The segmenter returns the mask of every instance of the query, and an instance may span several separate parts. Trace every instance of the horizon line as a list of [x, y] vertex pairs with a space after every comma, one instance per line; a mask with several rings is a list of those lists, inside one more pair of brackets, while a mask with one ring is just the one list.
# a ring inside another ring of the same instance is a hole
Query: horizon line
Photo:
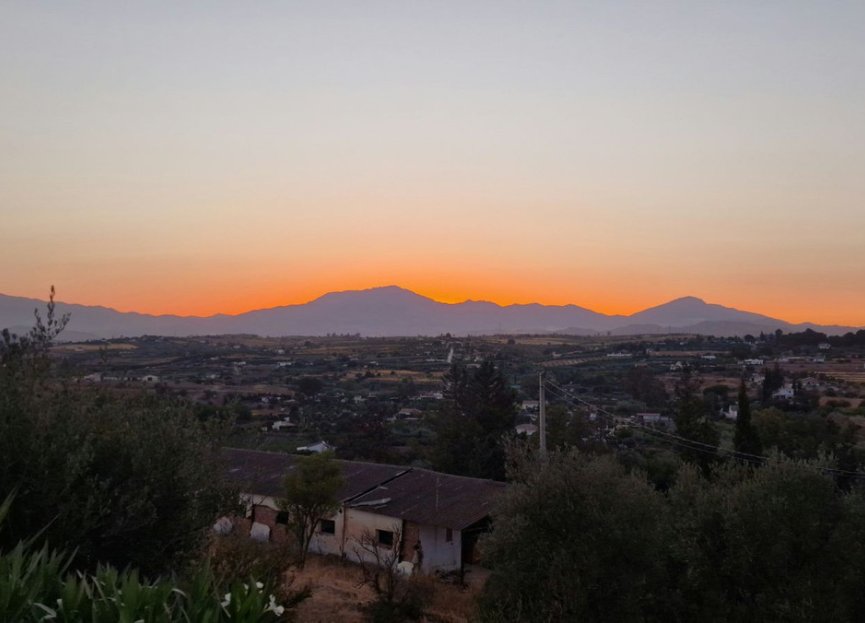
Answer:
[[[795, 322], [770, 316], [763, 313], [710, 302], [700, 296], [692, 295], [683, 295], [645, 307], [631, 313], [605, 313], [577, 303], [551, 304], [536, 301], [503, 303], [491, 300], [470, 298], [453, 301], [439, 299], [396, 284], [374, 286], [326, 291], [303, 302], [279, 304], [268, 307], [256, 307], [235, 313], [216, 312], [208, 315], [142, 312], [134, 309], [125, 310], [107, 305], [82, 303], [56, 299], [54, 303], [101, 309], [123, 314], [134, 314], [156, 318], [206, 319], [220, 317], [228, 317], [233, 318], [256, 312], [291, 307], [301, 307], [315, 302], [327, 296], [332, 295], [393, 289], [397, 289], [442, 305], [455, 306], [469, 303], [490, 304], [500, 308], [538, 305], [544, 307], [555, 307], [559, 308], [574, 307], [611, 318], [619, 317], [628, 318], [645, 311], [679, 301], [692, 299], [707, 305], [714, 305], [737, 311], [759, 315], [795, 326], [806, 325], [814, 325], [832, 328], [851, 328], [858, 329], [865, 328], [865, 325], [831, 323], [827, 324], [811, 321]], [[49, 300], [36, 297], [16, 295], [0, 292], [0, 296], [36, 301], [47, 304]]]

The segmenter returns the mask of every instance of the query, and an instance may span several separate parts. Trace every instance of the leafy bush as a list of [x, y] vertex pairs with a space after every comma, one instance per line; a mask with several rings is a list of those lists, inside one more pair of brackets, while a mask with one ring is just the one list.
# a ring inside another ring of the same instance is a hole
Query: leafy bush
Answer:
[[[211, 569], [207, 566], [200, 567], [190, 581], [184, 584], [171, 579], [144, 580], [136, 570], [119, 571], [109, 566], [99, 566], [94, 574], [68, 572], [71, 556], [66, 552], [49, 549], [48, 544], [34, 550], [32, 542], [20, 542], [8, 552], [0, 551], [0, 621], [23, 623], [42, 621], [55, 621], [69, 623], [115, 623], [119, 621], [150, 623], [221, 623], [225, 622], [262, 623], [288, 620], [291, 611], [279, 603], [270, 583], [233, 581], [225, 591], [221, 590]], [[10, 495], [0, 507], [0, 528], [8, 515], [12, 500]]]
[[100, 562], [120, 567], [132, 565], [148, 576], [168, 572], [198, 553], [214, 518], [234, 508], [238, 500], [236, 492], [225, 485], [219, 454], [219, 423], [199, 422], [189, 404], [182, 401], [134, 393], [115, 394], [73, 384], [53, 372], [50, 345], [65, 323], [55, 320], [52, 303], [44, 323], [38, 315], [36, 327], [26, 336], [16, 337], [5, 331], [0, 334], [0, 500], [17, 488], [19, 501], [9, 512], [5, 533], [0, 534], [0, 546], [10, 547], [38, 533], [51, 545], [75, 551], [74, 567], [93, 571]]
[[826, 470], [827, 462], [799, 462], [777, 456], [761, 467], [730, 462], [713, 466], [707, 477], [696, 465], [684, 465], [666, 491], [659, 491], [637, 469], [629, 473], [610, 457], [593, 457], [576, 453], [551, 453], [547, 462], [534, 462], [530, 457], [516, 458], [515, 480], [494, 513], [494, 531], [483, 543], [486, 561], [494, 567], [480, 602], [482, 621], [565, 621], [822, 622], [865, 621], [865, 497], [861, 488], [841, 489]]
[[259, 542], [242, 535], [231, 534], [223, 536], [215, 536], [210, 544], [209, 564], [214, 574], [216, 584], [221, 588], [226, 588], [251, 576], [279, 587], [277, 597], [284, 601], [294, 602], [298, 598], [298, 594], [289, 592], [284, 581], [284, 573], [288, 566], [297, 562], [299, 558], [298, 546], [290, 540], [281, 543]]

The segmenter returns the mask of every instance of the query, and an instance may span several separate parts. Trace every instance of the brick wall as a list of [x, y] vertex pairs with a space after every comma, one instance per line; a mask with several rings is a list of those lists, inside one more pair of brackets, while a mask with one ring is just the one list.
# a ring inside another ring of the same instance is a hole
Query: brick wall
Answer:
[[[287, 538], [287, 530], [285, 525], [277, 523], [278, 511], [267, 506], [259, 505], [253, 505], [253, 521], [266, 525], [271, 528], [270, 540], [274, 542], [284, 542]], [[247, 526], [246, 533], [247, 535], [250, 529]], [[251, 520], [244, 520], [251, 525]]]

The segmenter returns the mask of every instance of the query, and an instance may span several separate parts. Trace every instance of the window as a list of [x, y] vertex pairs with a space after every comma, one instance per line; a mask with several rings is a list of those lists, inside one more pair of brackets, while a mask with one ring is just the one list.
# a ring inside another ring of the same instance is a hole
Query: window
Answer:
[[320, 520], [320, 525], [319, 529], [321, 533], [330, 534], [335, 534], [335, 520], [327, 519]]
[[377, 541], [379, 545], [391, 547], [393, 546], [393, 541], [394, 535], [393, 531], [377, 530]]
[[446, 528], [445, 538], [446, 542], [452, 542], [453, 540], [453, 532], [451, 528]]
[[287, 511], [278, 511], [275, 522], [278, 524], [288, 525], [289, 514]]

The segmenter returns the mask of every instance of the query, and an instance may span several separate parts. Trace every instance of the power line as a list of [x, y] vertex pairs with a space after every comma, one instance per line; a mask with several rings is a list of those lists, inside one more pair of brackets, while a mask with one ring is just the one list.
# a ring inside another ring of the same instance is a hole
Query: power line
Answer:
[[[638, 430], [656, 438], [687, 449], [714, 455], [722, 454], [760, 464], [770, 461], [770, 457], [726, 449], [661, 430], [632, 422], [623, 422], [624, 425]], [[552, 388], [552, 392], [557, 398], [587, 407], [610, 418], [615, 422], [617, 416], [607, 410], [578, 397], [546, 378], [544, 382]], [[803, 466], [817, 471], [861, 478], [865, 478], [865, 474], [836, 468]]]

